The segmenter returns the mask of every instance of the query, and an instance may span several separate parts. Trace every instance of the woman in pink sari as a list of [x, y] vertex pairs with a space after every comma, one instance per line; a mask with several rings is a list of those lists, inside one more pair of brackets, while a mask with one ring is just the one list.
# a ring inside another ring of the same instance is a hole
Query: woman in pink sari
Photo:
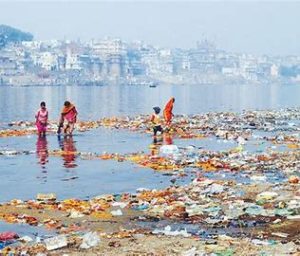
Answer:
[[41, 136], [45, 136], [46, 134], [48, 118], [48, 110], [46, 108], [46, 104], [45, 102], [41, 102], [40, 104], [40, 108], [37, 112], [35, 116], [36, 120], [36, 126], [38, 131], [38, 135]]

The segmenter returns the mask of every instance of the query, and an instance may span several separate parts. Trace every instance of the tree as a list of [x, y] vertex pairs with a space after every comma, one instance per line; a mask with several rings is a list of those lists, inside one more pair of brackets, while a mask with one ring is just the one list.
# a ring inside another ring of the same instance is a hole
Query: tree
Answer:
[[0, 25], [0, 48], [4, 47], [7, 44], [11, 42], [31, 41], [33, 40], [33, 35], [29, 33], [21, 31], [21, 30], [5, 25]]

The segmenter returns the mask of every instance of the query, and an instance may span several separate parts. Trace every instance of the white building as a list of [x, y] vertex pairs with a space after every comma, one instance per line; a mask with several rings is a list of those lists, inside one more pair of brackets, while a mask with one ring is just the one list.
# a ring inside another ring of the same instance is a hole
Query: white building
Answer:
[[80, 70], [82, 69], [81, 64], [79, 58], [77, 54], [72, 53], [70, 49], [67, 50], [67, 51], [65, 67], [66, 70]]
[[42, 52], [33, 56], [33, 60], [35, 65], [42, 67], [42, 68], [50, 71], [51, 70], [57, 70], [58, 68], [58, 57], [56, 54], [49, 52]]
[[273, 64], [270, 68], [270, 75], [275, 78], [279, 76], [279, 67], [277, 65]]
[[125, 54], [125, 48], [123, 42], [119, 39], [115, 39], [105, 38], [105, 39], [97, 41], [93, 41], [91, 44], [91, 47], [95, 54], [96, 54], [102, 57], [104, 56], [105, 57], [109, 55], [114, 55], [118, 54], [123, 55]]

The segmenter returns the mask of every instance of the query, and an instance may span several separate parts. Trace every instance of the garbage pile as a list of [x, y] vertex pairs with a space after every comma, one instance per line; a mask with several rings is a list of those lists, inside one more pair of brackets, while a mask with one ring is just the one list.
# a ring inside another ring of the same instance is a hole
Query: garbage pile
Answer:
[[[176, 115], [173, 122], [173, 128], [170, 132], [177, 138], [202, 138], [206, 136], [215, 136], [226, 139], [236, 139], [240, 137], [247, 139], [255, 131], [261, 131], [276, 132], [285, 131], [294, 132], [300, 129], [294, 121], [299, 119], [299, 109], [284, 109], [277, 111], [245, 111], [241, 113], [225, 112], [212, 112], [200, 115]], [[145, 115], [141, 115], [133, 117], [116, 117], [104, 118], [94, 121], [80, 121], [75, 125], [79, 131], [83, 132], [101, 127], [113, 129], [124, 129], [128, 130], [148, 133], [152, 132], [149, 116]], [[24, 121], [15, 121], [6, 125], [15, 129], [10, 129], [0, 130], [0, 137], [18, 136], [22, 136], [34, 133], [36, 131], [34, 122]], [[51, 133], [57, 130], [57, 121], [49, 121], [48, 129]]]
[[[154, 235], [163, 234], [169, 236], [181, 236], [186, 237], [195, 236], [202, 237], [203, 229], [227, 230], [228, 235], [234, 238], [235, 234], [230, 234], [230, 230], [236, 228], [241, 229], [237, 235], [241, 234], [245, 237], [251, 232], [252, 242], [264, 245], [273, 245], [262, 241], [261, 237], [277, 242], [287, 241], [296, 245], [299, 240], [299, 229], [290, 228], [289, 232], [281, 232], [286, 227], [296, 225], [300, 219], [300, 183], [289, 180], [279, 184], [265, 183], [255, 183], [261, 179], [254, 178], [255, 182], [249, 184], [237, 183], [233, 181], [211, 180], [197, 173], [197, 177], [190, 184], [183, 186], [171, 186], [162, 190], [156, 190], [138, 189], [136, 194], [123, 194], [98, 196], [89, 200], [69, 199], [57, 202], [55, 194], [38, 194], [36, 200], [31, 200], [24, 202], [20, 200], [13, 200], [7, 204], [3, 204], [0, 208], [12, 206], [20, 208], [51, 212], [56, 211], [62, 212], [65, 216], [71, 219], [81, 220], [80, 226], [72, 224], [67, 225], [61, 220], [53, 218], [40, 219], [37, 217], [24, 214], [1, 214], [0, 219], [12, 223], [25, 223], [31, 225], [38, 225], [57, 230], [58, 233], [70, 234], [75, 231], [83, 230], [88, 216], [95, 219], [106, 220], [113, 220], [120, 218], [129, 211], [134, 211], [132, 221], [142, 222], [146, 220], [169, 220], [178, 223], [187, 223], [202, 225], [198, 232], [190, 233], [183, 229], [172, 231], [169, 226], [159, 229], [151, 230]], [[215, 235], [208, 238], [211, 242], [219, 237]], [[90, 242], [84, 242], [82, 248], [86, 248]], [[108, 233], [106, 237], [110, 237], [113, 235]], [[49, 249], [53, 245], [45, 246]]]

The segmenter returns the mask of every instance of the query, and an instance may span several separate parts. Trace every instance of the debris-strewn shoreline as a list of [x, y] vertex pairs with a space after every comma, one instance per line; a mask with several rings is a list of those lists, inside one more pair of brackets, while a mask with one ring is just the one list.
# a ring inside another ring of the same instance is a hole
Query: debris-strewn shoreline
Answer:
[[[85, 152], [58, 150], [50, 150], [46, 153], [51, 157], [55, 157], [72, 154], [85, 160], [114, 161], [117, 166], [121, 162], [128, 161], [139, 167], [145, 167], [170, 176], [171, 185], [163, 189], [153, 189], [137, 188], [136, 193], [128, 193], [101, 195], [86, 200], [75, 198], [58, 200], [54, 190], [52, 194], [38, 194], [35, 199], [22, 201], [17, 199], [0, 204], [0, 221], [40, 227], [55, 232], [54, 236], [19, 237], [17, 233], [0, 233], [0, 244], [2, 248], [2, 254], [23, 255], [110, 255], [299, 255], [300, 249], [300, 109], [287, 109], [277, 111], [246, 111], [242, 113], [211, 113], [189, 116], [176, 116], [172, 129], [144, 151], [124, 154], [99, 152]], [[81, 132], [99, 128], [122, 129], [140, 133], [151, 133], [151, 128], [147, 116], [134, 117], [114, 117], [93, 121], [79, 122], [77, 128]], [[23, 136], [34, 133], [34, 123], [22, 122], [10, 122], [10, 127], [0, 131], [0, 137]], [[0, 157], [36, 154], [36, 152], [0, 148]], [[223, 143], [218, 150], [189, 145], [198, 140], [210, 140], [216, 143]], [[184, 185], [177, 182], [183, 177], [192, 177]], [[176, 146], [172, 141], [184, 141], [184, 146]], [[56, 127], [54, 121], [50, 125], [50, 133], [55, 131]]]

